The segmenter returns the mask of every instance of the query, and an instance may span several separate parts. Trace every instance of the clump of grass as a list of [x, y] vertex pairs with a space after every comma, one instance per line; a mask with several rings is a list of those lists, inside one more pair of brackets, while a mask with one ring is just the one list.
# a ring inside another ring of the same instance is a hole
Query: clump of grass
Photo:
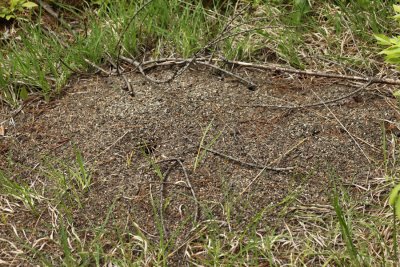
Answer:
[[49, 180], [55, 182], [55, 186], [56, 198], [60, 200], [63, 199], [67, 199], [73, 203], [77, 203], [79, 207], [82, 207], [81, 196], [85, 194], [89, 189], [92, 183], [92, 176], [90, 172], [86, 166], [82, 154], [77, 149], [75, 152], [75, 160], [72, 164], [68, 164], [61, 160], [51, 160], [47, 159], [45, 163], [46, 167], [43, 171], [45, 177], [49, 178]]
[[334, 189], [333, 198], [333, 205], [336, 215], [338, 221], [340, 226], [342, 237], [344, 239], [347, 249], [348, 254], [350, 257], [353, 266], [361, 266], [360, 262], [358, 258], [359, 257], [358, 252], [354, 244], [352, 235], [351, 231], [351, 227], [345, 217], [341, 206], [339, 202], [339, 197], [336, 188]]
[[[89, 71], [93, 67], [88, 62], [95, 64], [102, 64], [107, 54], [114, 56], [118, 54], [117, 41], [122, 38], [123, 53], [135, 56], [142, 52], [142, 48], [151, 52], [156, 56], [178, 53], [185, 56], [189, 56], [202, 47], [214, 34], [217, 30], [214, 25], [219, 25], [219, 20], [210, 21], [201, 3], [194, 5], [188, 2], [155, 0], [151, 2], [139, 15], [132, 24], [129, 24], [131, 17], [140, 7], [140, 3], [129, 1], [119, 1], [101, 4], [97, 10], [87, 10], [82, 14], [85, 18], [80, 30], [54, 31], [42, 27], [40, 21], [40, 15], [37, 23], [31, 22], [19, 22], [20, 28], [18, 38], [11, 39], [1, 50], [7, 51], [1, 59], [0, 72], [0, 85], [2, 98], [10, 104], [15, 105], [18, 99], [26, 95], [26, 92], [39, 91], [48, 99], [52, 94], [59, 92], [74, 71]], [[120, 35], [127, 25], [129, 26], [121, 37]]]
[[[190, 264], [207, 266], [214, 265], [222, 266], [245, 265], [255, 266], [265, 264], [272, 266], [324, 265], [359, 266], [389, 265], [395, 263], [393, 256], [393, 236], [390, 234], [393, 228], [390, 210], [382, 205], [394, 181], [382, 178], [370, 179], [368, 183], [370, 189], [356, 196], [349, 193], [348, 185], [342, 185], [339, 178], [335, 179], [337, 186], [334, 192], [331, 204], [304, 204], [300, 202], [301, 192], [294, 191], [279, 202], [262, 208], [251, 217], [243, 217], [243, 209], [251, 208], [253, 204], [237, 193], [229, 191], [229, 185], [224, 187], [226, 191], [222, 202], [206, 200], [201, 203], [203, 217], [190, 228], [192, 216], [173, 222], [172, 232], [166, 232], [160, 214], [160, 201], [152, 195], [148, 196], [153, 210], [153, 234], [143, 230], [149, 227], [136, 224], [135, 219], [141, 215], [127, 211], [123, 215], [117, 207], [122, 203], [120, 196], [116, 196], [98, 225], [92, 222], [82, 228], [80, 225], [82, 218], [68, 215], [66, 208], [79, 210], [83, 207], [71, 198], [80, 198], [83, 189], [73, 177], [72, 173], [89, 174], [88, 170], [81, 171], [83, 159], [77, 154], [74, 164], [66, 166], [58, 161], [43, 165], [45, 176], [60, 182], [60, 186], [48, 188], [62, 194], [61, 198], [47, 198], [53, 220], [46, 227], [48, 233], [52, 233], [56, 246], [52, 246], [51, 254], [45, 249], [39, 251], [35, 242], [27, 244], [26, 240], [14, 238], [14, 246], [24, 252], [17, 257], [27, 257], [30, 262], [41, 262], [49, 265], [84, 266], [112, 264], [125, 266], [130, 264], [145, 265], [153, 264], [158, 266], [175, 264], [177, 257]], [[160, 167], [152, 160], [153, 168], [160, 179], [164, 175]], [[273, 216], [277, 224], [271, 224], [269, 220]], [[161, 207], [166, 208], [168, 204], [167, 199]], [[71, 201], [67, 197], [70, 193]]]
[[32, 211], [36, 212], [36, 206], [37, 202], [41, 199], [40, 195], [32, 188], [28, 184], [20, 183], [8, 177], [4, 172], [0, 170], [0, 193], [13, 198], [17, 200], [23, 202], [24, 206]]
[[334, 61], [338, 68], [359, 70], [363, 68], [375, 69], [377, 63], [368, 59], [376, 58], [372, 32], [385, 33], [391, 30], [392, 22], [386, 19], [390, 14], [388, 7], [395, 1], [368, 1], [368, 8], [363, 1], [350, 2], [340, 1], [330, 1], [319, 3], [300, 0], [289, 4], [285, 1], [274, 1], [270, 3], [253, 2], [243, 10], [247, 3], [232, 4], [228, 1], [214, 1], [214, 5], [205, 7], [201, 1], [170, 1], [154, 0], [147, 5], [129, 25], [133, 15], [144, 3], [128, 1], [102, 1], [92, 9], [79, 10], [63, 6], [66, 11], [84, 18], [78, 28], [60, 29], [55, 30], [42, 27], [40, 14], [37, 21], [27, 22], [19, 21], [19, 34], [0, 48], [4, 52], [0, 62], [0, 85], [2, 98], [10, 104], [15, 105], [31, 91], [41, 91], [46, 99], [61, 90], [70, 76], [75, 71], [96, 71], [88, 62], [95, 64], [104, 64], [107, 54], [116, 57], [119, 50], [117, 43], [122, 37], [122, 52], [130, 56], [144, 55], [155, 57], [167, 57], [174, 54], [189, 57], [200, 51], [216, 36], [221, 35], [221, 41], [207, 48], [203, 55], [218, 54], [231, 59], [258, 61], [268, 59], [278, 60], [299, 68], [312, 67], [321, 67]]
[[212, 137], [208, 144], [205, 144], [207, 136], [212, 127], [212, 123], [211, 121], [203, 131], [202, 136], [202, 137], [199, 144], [198, 151], [193, 164], [193, 171], [197, 171], [196, 170], [204, 159], [207, 153], [207, 149], [211, 149], [212, 147], [216, 142], [222, 133], [222, 132], [217, 133], [216, 135]]

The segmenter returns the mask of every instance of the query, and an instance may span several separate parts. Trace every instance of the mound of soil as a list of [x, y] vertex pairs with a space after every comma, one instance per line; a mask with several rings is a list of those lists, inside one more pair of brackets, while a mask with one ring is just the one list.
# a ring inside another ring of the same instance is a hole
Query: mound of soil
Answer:
[[[260, 210], [275, 203], [279, 203], [294, 192], [298, 201], [304, 204], [316, 203], [328, 204], [334, 179], [348, 183], [367, 180], [382, 162], [382, 125], [385, 120], [396, 121], [398, 115], [392, 107], [394, 100], [381, 93], [389, 89], [381, 85], [373, 85], [358, 95], [341, 100], [327, 106], [292, 109], [282, 106], [305, 105], [337, 98], [356, 90], [356, 86], [344, 81], [321, 78], [300, 77], [283, 74], [259, 72], [252, 70], [236, 70], [260, 86], [253, 92], [236, 80], [199, 68], [188, 71], [169, 84], [153, 85], [139, 74], [128, 74], [133, 92], [123, 90], [127, 85], [122, 77], [107, 77], [75, 78], [62, 96], [48, 103], [32, 100], [11, 120], [5, 113], [1, 121], [7, 118], [5, 136], [0, 137], [0, 169], [10, 169], [10, 161], [16, 166], [25, 166], [15, 174], [29, 184], [38, 179], [44, 184], [51, 186], [46, 177], [31, 175], [32, 168], [42, 168], [44, 158], [61, 159], [66, 162], [74, 161], [76, 149], [82, 152], [93, 177], [93, 183], [85, 196], [82, 209], [72, 212], [76, 225], [90, 225], [102, 222], [109, 207], [115, 200], [116, 206], [113, 216], [117, 219], [129, 212], [138, 224], [149, 233], [156, 234], [151, 198], [159, 198], [161, 178], [157, 173], [168, 173], [163, 187], [164, 199], [168, 201], [163, 217], [167, 231], [172, 231], [185, 216], [193, 213], [196, 203], [186, 181], [189, 180], [200, 205], [200, 219], [206, 219], [209, 211], [217, 217], [225, 212], [218, 203], [224, 203], [229, 196], [242, 196], [233, 209], [232, 227], [238, 227]], [[37, 223], [25, 218], [23, 214], [15, 214], [14, 222], [27, 226]], [[153, 70], [153, 77], [169, 77], [171, 70]], [[260, 172], [263, 166], [283, 169]], [[264, 220], [268, 224], [274, 224], [275, 218], [271, 215]], [[39, 220], [47, 221], [49, 215], [45, 213]], [[173, 159], [181, 159], [183, 166], [174, 163]], [[208, 151], [199, 148], [201, 142]], [[203, 210], [206, 205], [211, 210]]]

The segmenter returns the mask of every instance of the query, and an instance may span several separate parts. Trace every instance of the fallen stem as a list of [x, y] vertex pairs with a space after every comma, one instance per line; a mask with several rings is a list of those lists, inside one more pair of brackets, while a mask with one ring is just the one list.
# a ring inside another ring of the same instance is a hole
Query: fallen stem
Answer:
[[287, 167], [281, 168], [277, 167], [263, 166], [251, 163], [248, 163], [232, 157], [228, 155], [222, 153], [208, 148], [202, 148], [214, 154], [230, 160], [235, 162], [241, 165], [249, 167], [254, 168], [265, 170], [278, 171], [289, 171], [294, 169], [294, 167]]

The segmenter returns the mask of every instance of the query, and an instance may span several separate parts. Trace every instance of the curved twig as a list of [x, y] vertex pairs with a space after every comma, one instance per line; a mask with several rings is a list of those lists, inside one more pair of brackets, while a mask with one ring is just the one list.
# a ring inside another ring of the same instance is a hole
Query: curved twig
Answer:
[[183, 164], [181, 160], [179, 159], [177, 159], [177, 161], [180, 165], [184, 173], [186, 180], [188, 186], [189, 186], [191, 193], [196, 205], [196, 208], [194, 220], [197, 224], [198, 219], [200, 215], [200, 205], [193, 188], [190, 181], [189, 177]]
[[[141, 64], [133, 59], [122, 56], [121, 55], [121, 59], [135, 66], [144, 77], [151, 82], [157, 84], [166, 83], [170, 81], [176, 77], [176, 72], [169, 78], [165, 80], [158, 80], [151, 77], [145, 73], [145, 69], [142, 67], [148, 64], [153, 64], [158, 62], [156, 61], [151, 61], [145, 62]], [[257, 85], [250, 81], [234, 73], [219, 67], [213, 64], [210, 64], [204, 60], [198, 61], [197, 59], [194, 63], [194, 64], [198, 64], [206, 66], [217, 70], [235, 78], [239, 80], [243, 83], [251, 90], [255, 90], [257, 87]], [[185, 60], [183, 59], [178, 62], [176, 61], [168, 62], [168, 64], [163, 64], [166, 65], [176, 65], [187, 64], [185, 65], [186, 67], [189, 62], [190, 64], [190, 60]], [[184, 68], [182, 66], [181, 70]]]
[[257, 85], [252, 82], [251, 81], [241, 77], [239, 75], [235, 74], [234, 73], [221, 68], [215, 65], [205, 62], [200, 61], [196, 61], [197, 64], [199, 64], [207, 66], [215, 69], [226, 74], [235, 78], [241, 81], [245, 84], [247, 85], [248, 89], [253, 90], [257, 89]]
[[312, 104], [303, 105], [295, 106], [272, 105], [265, 105], [261, 104], [257, 105], [250, 105], [250, 107], [263, 107], [272, 108], [293, 109], [298, 109], [316, 107], [320, 106], [324, 106], [343, 100], [352, 96], [356, 95], [367, 88], [367, 87], [373, 83], [373, 79], [371, 79], [365, 84], [364, 84], [357, 89], [350, 93], [341, 97], [340, 97], [333, 99]]
[[229, 64], [259, 69], [282, 72], [304, 75], [321, 77], [332, 78], [337, 78], [358, 81], [362, 81], [367, 82], [387, 84], [400, 85], [400, 79], [379, 78], [373, 77], [374, 78], [368, 77], [354, 76], [338, 74], [334, 73], [329, 73], [316, 71], [304, 70], [300, 70], [282, 67], [267, 65], [256, 64], [245, 62], [239, 61], [235, 61], [224, 59], [220, 59], [220, 60]]
[[204, 147], [202, 148], [216, 155], [227, 159], [237, 163], [241, 165], [253, 168], [265, 170], [278, 171], [290, 171], [294, 169], [294, 167], [289, 167], [281, 168], [277, 167], [263, 166], [251, 163], [248, 163], [232, 157], [228, 155], [222, 153], [208, 148], [204, 148]]
[[[299, 70], [288, 68], [270, 65], [255, 64], [247, 62], [237, 61], [231, 61], [226, 59], [205, 57], [200, 57], [196, 59], [196, 62], [208, 62], [212, 61], [217, 62], [226, 62], [224, 63], [245, 67], [259, 69], [282, 72], [292, 73], [302, 75], [331, 78], [334, 78], [357, 81], [365, 82], [369, 82], [383, 84], [400, 85], [400, 79], [386, 78], [371, 77], [355, 76], [345, 75], [334, 73], [320, 72], [316, 72], [308, 70]], [[188, 61], [192, 60], [194, 58], [160, 58], [158, 59], [145, 61], [141, 63], [142, 68], [147, 69], [155, 66], [170, 65], [176, 65], [183, 64]]]
[[173, 168], [176, 164], [176, 161], [169, 166], [167, 170], [162, 177], [161, 181], [160, 190], [160, 200], [159, 213], [161, 226], [162, 226], [165, 237], [167, 237], [167, 233], [168, 234], [166, 230], [167, 230], [164, 223], [163, 208], [164, 210], [164, 183], [167, 182], [168, 177], [171, 172]]

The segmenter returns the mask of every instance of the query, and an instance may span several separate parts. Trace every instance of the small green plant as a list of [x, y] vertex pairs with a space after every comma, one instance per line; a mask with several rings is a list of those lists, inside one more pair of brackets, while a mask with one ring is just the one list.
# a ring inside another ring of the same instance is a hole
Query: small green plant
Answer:
[[92, 178], [91, 174], [85, 165], [83, 157], [81, 153], [77, 150], [75, 150], [75, 162], [72, 164], [68, 164], [60, 160], [45, 160], [46, 167], [44, 170], [44, 175], [49, 178], [55, 182], [56, 196], [60, 199], [67, 199], [78, 204], [79, 207], [83, 206], [80, 200], [81, 195], [87, 192], [92, 183]]
[[76, 157], [76, 168], [70, 170], [70, 175], [71, 173], [72, 178], [76, 183], [78, 187], [81, 191], [86, 191], [89, 187], [91, 184], [91, 176], [85, 166], [84, 161], [82, 154], [78, 151], [77, 150], [75, 151]]
[[207, 150], [211, 148], [215, 143], [218, 139], [222, 133], [223, 132], [220, 132], [214, 137], [213, 138], [209, 144], [205, 145], [204, 146], [205, 140], [205, 139], [212, 126], [212, 122], [210, 122], [204, 131], [202, 136], [198, 150], [198, 152], [194, 162], [193, 170], [196, 171], [196, 170], [199, 166], [201, 162], [204, 158], [206, 156]]
[[344, 214], [341, 206], [339, 200], [339, 194], [335, 187], [334, 192], [333, 201], [333, 205], [340, 227], [343, 239], [344, 239], [347, 249], [347, 251], [351, 259], [352, 263], [356, 266], [361, 266], [361, 265], [358, 258], [358, 252], [354, 244], [352, 236], [351, 228]]
[[396, 98], [398, 106], [400, 107], [400, 90], [396, 90], [393, 94], [394, 97]]
[[302, 21], [302, 20], [307, 14], [310, 10], [311, 9], [310, 4], [308, 0], [294, 0], [293, 3], [293, 15], [292, 13], [293, 18], [292, 18], [294, 23], [298, 25], [300, 25]]
[[0, 172], [0, 193], [4, 193], [4, 194], [12, 197], [17, 200], [22, 201], [25, 206], [33, 211], [35, 211], [36, 200], [40, 199], [39, 198], [38, 194], [31, 188], [27, 185], [25, 184], [19, 183], [9, 178], [1, 171]]
[[389, 203], [391, 207], [392, 207], [395, 214], [399, 219], [400, 217], [400, 200], [399, 196], [400, 190], [400, 184], [397, 184], [392, 190], [389, 196]]
[[[3, 19], [9, 20], [17, 17], [17, 13], [23, 12], [23, 11], [28, 9], [29, 10], [35, 7], [37, 7], [37, 4], [33, 2], [25, 0], [9, 0], [8, 6], [0, 6], [0, 18], [5, 18]], [[4, 3], [0, 2], [0, 5], [5, 5]]]
[[397, 218], [400, 218], [400, 200], [399, 196], [400, 190], [400, 184], [399, 184], [394, 187], [390, 193], [389, 198], [389, 205], [392, 207], [393, 211], [393, 237], [394, 241], [393, 252], [394, 258], [397, 262], [398, 258], [397, 253], [398, 249], [397, 238]]
[[[385, 55], [385, 62], [396, 65], [400, 69], [400, 36], [393, 37], [389, 37], [385, 35], [381, 34], [375, 34], [375, 37], [379, 44], [387, 47], [379, 53]], [[399, 196], [400, 190], [400, 183], [391, 190], [389, 197], [389, 204], [392, 208], [393, 212], [393, 237], [394, 241], [393, 252], [394, 258], [397, 262], [398, 258], [397, 253], [398, 249], [397, 240], [397, 219], [400, 218], [400, 200]], [[392, 18], [400, 24], [400, 5], [393, 5], [393, 8], [396, 14]], [[400, 107], [400, 90], [396, 90], [393, 94], [397, 101], [398, 106]]]
[[[380, 45], [386, 46], [388, 47], [379, 53], [385, 55], [385, 62], [393, 64], [400, 66], [400, 36], [394, 37], [389, 37], [383, 34], [375, 34], [374, 36]], [[400, 5], [393, 5], [393, 8], [396, 14], [396, 15], [392, 17], [394, 20], [400, 23]]]

